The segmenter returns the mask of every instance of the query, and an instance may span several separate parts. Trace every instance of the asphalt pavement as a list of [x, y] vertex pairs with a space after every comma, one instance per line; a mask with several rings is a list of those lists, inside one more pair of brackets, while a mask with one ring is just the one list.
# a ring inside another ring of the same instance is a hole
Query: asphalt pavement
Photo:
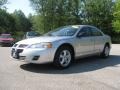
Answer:
[[102, 59], [98, 57], [91, 57], [77, 60], [72, 66], [67, 69], [63, 70], [58, 70], [58, 69], [54, 67], [52, 63], [43, 63], [38, 65], [32, 64], [28, 64], [24, 62], [16, 61], [10, 57], [10, 47], [0, 47], [0, 90], [120, 90], [120, 44], [114, 44], [113, 46], [112, 44], [112, 49], [110, 55], [111, 56], [107, 59]]

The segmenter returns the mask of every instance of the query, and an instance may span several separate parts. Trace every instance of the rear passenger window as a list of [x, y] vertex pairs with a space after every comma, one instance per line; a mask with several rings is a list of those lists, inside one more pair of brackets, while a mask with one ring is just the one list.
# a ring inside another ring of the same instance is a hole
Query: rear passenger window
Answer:
[[99, 30], [95, 28], [91, 28], [92, 34], [92, 36], [102, 36], [103, 35]]

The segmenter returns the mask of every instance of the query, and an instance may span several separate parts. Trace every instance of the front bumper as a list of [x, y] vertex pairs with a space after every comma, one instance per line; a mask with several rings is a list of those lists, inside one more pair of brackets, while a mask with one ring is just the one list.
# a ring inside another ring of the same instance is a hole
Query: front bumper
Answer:
[[32, 63], [36, 63], [36, 64], [48, 62], [52, 62], [54, 58], [55, 50], [56, 49], [27, 49], [29, 48], [25, 49], [18, 48], [16, 49], [17, 48], [12, 48], [11, 55], [12, 57], [21, 61], [21, 60], [25, 62]]

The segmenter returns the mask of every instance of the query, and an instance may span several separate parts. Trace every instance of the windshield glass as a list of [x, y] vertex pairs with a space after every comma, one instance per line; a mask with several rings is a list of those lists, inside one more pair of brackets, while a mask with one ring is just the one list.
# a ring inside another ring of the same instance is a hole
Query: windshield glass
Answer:
[[0, 38], [12, 38], [11, 35], [1, 35]]
[[36, 32], [33, 31], [29, 32], [28, 31], [28, 36], [38, 36], [40, 35]]
[[63, 26], [65, 27], [61, 27], [49, 32], [46, 34], [44, 35], [47, 36], [72, 36], [76, 33], [79, 28], [79, 26]]

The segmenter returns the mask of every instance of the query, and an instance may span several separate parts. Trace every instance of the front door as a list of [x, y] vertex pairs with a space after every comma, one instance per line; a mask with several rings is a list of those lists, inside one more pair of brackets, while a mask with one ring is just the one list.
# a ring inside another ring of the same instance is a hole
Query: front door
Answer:
[[95, 38], [91, 37], [91, 33], [89, 27], [83, 27], [80, 31], [77, 36], [76, 41], [77, 45], [76, 43], [77, 47], [76, 46], [77, 50], [76, 48], [77, 56], [88, 55], [88, 54], [92, 54], [94, 49], [94, 39]]

